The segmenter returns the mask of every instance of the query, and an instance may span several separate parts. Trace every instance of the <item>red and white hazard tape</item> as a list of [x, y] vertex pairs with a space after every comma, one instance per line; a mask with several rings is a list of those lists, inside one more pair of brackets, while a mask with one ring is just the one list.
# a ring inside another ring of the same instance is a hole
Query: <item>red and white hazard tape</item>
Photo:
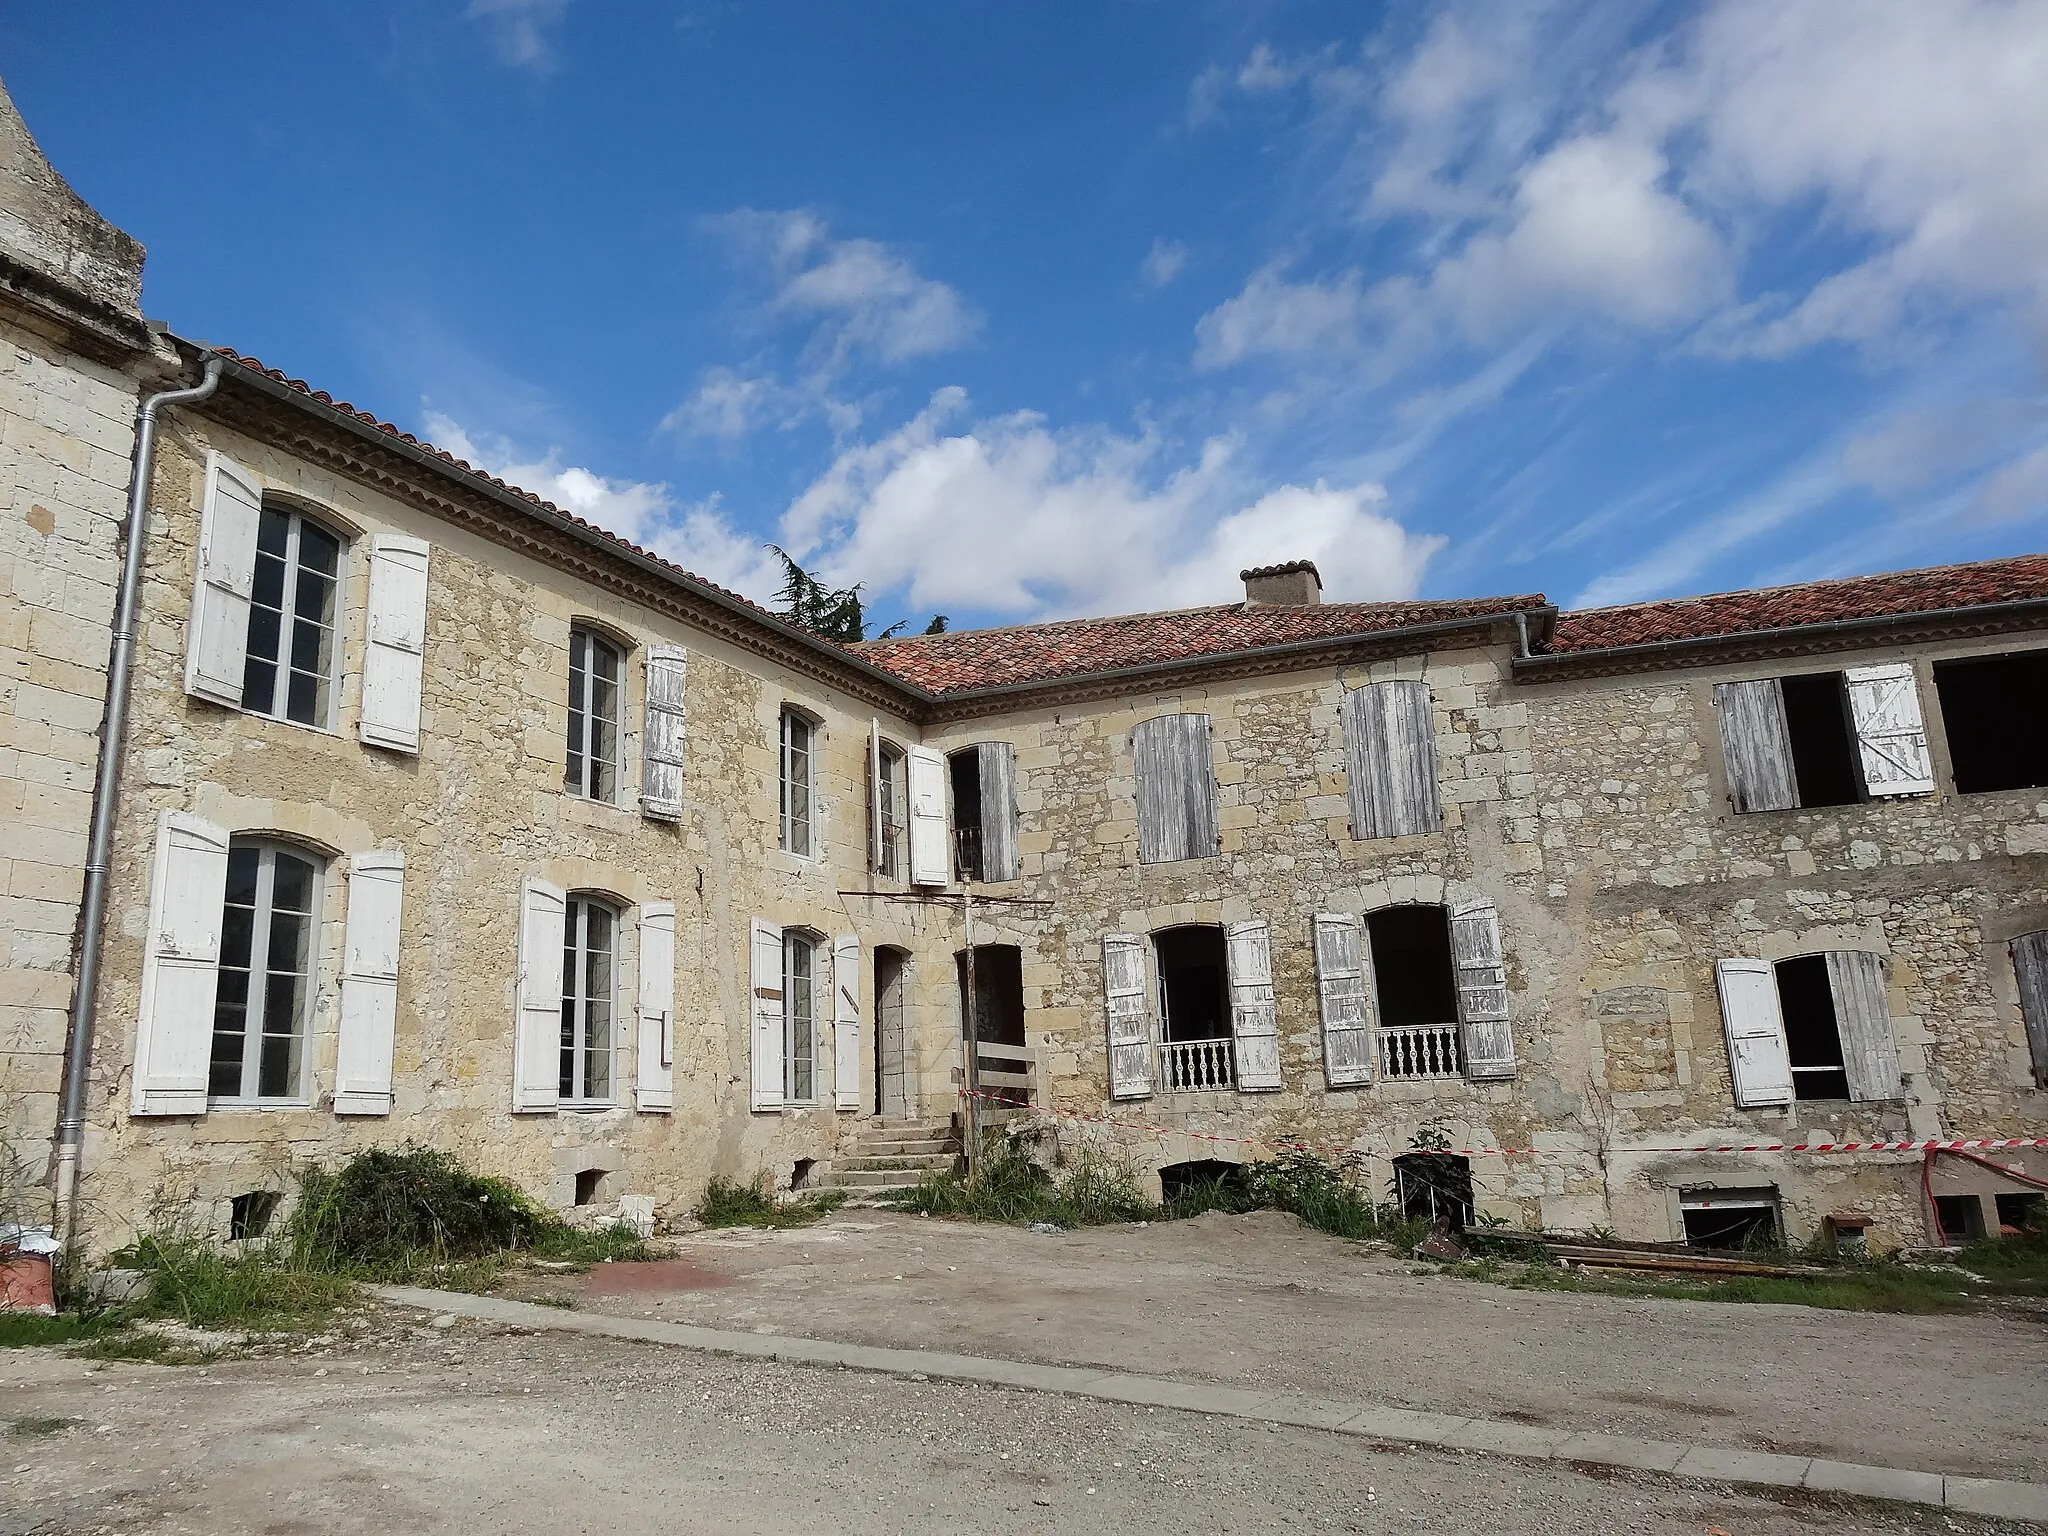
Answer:
[[[1612, 1147], [1609, 1155], [1743, 1154], [1748, 1153], [1823, 1154], [1952, 1151], [2048, 1147], [2048, 1137], [2022, 1138], [1927, 1139], [1871, 1142], [1841, 1142], [1718, 1144], [1683, 1146]], [[1393, 1156], [1391, 1150], [1261, 1137], [1236, 1137], [1179, 1128], [1157, 1126], [1043, 1106], [1027, 1106], [1032, 1113], [1160, 1136], [1178, 1136], [1209, 1143], [1260, 1146], [1274, 1149]], [[1585, 1155], [1585, 1148], [1445, 1148], [1440, 1155], [1497, 1156]], [[975, 1097], [1013, 1109], [1022, 1108], [998, 1093], [976, 1093], [963, 1087], [957, 1091], [962, 1099]]]

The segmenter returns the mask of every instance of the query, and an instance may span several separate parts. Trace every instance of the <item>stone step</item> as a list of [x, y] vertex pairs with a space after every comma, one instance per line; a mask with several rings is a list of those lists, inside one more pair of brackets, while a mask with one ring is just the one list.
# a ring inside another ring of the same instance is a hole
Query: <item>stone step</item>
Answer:
[[935, 1137], [921, 1140], [879, 1141], [864, 1138], [856, 1143], [852, 1155], [858, 1157], [915, 1157], [957, 1152], [957, 1144], [953, 1139]]
[[916, 1156], [880, 1155], [859, 1155], [832, 1159], [831, 1169], [851, 1169], [867, 1171], [902, 1171], [919, 1173], [950, 1170], [959, 1158], [957, 1153], [950, 1151]]
[[860, 1134], [862, 1140], [884, 1141], [925, 1140], [949, 1138], [952, 1133], [950, 1121], [917, 1121], [913, 1122], [883, 1122], [862, 1128]]
[[852, 1188], [869, 1190], [915, 1188], [922, 1180], [924, 1171], [916, 1169], [869, 1169], [835, 1168], [823, 1178], [818, 1187], [829, 1188]]

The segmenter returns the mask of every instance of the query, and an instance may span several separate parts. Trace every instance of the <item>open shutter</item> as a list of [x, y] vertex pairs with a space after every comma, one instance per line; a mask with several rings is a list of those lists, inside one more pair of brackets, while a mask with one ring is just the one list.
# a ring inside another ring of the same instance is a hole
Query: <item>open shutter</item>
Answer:
[[878, 874], [882, 872], [884, 843], [883, 808], [883, 768], [879, 719], [872, 719], [868, 752], [868, 795], [869, 827], [868, 850], [870, 871]]
[[1140, 862], [1152, 863], [1211, 857], [1219, 851], [1217, 803], [1209, 718], [1206, 714], [1176, 714], [1139, 722], [1131, 734], [1138, 817]]
[[1730, 958], [1716, 961], [1716, 978], [1729, 1054], [1735, 1103], [1742, 1108], [1785, 1106], [1793, 1102], [1793, 1080], [1773, 967], [1760, 959]]
[[350, 858], [344, 968], [341, 983], [334, 1111], [337, 1115], [386, 1115], [392, 1110], [395, 1021], [400, 952], [404, 862], [401, 851], [373, 850]]
[[224, 829], [186, 812], [162, 811], [159, 815], [153, 864], [148, 934], [143, 963], [130, 1111], [134, 1116], [193, 1115], [205, 1113], [230, 836]]
[[1231, 1003], [1234, 1059], [1238, 1088], [1242, 1091], [1275, 1091], [1281, 1087], [1275, 994], [1271, 966], [1269, 926], [1264, 920], [1255, 920], [1230, 925], [1226, 930], [1226, 952]]
[[1737, 813], [1795, 808], [1799, 802], [1781, 682], [1774, 678], [1715, 685], [1714, 697], [1723, 744], [1730, 799]]
[[1104, 981], [1107, 1021], [1110, 1089], [1112, 1099], [1135, 1099], [1149, 1097], [1153, 1090], [1153, 1030], [1144, 959], [1144, 939], [1132, 934], [1108, 934], [1103, 937]]
[[396, 535], [378, 535], [372, 540], [363, 688], [359, 734], [364, 743], [394, 750], [417, 752], [420, 744], [421, 699], [425, 624], [427, 611], [429, 546], [424, 540]]
[[1899, 1100], [1903, 1092], [1896, 1041], [1889, 1011], [1883, 956], [1865, 951], [1833, 951], [1826, 953], [1826, 965], [1851, 1101]]
[[856, 935], [839, 935], [833, 942], [833, 1014], [836, 1109], [855, 1112], [860, 1108], [861, 1028], [860, 980], [861, 944]]
[[686, 650], [674, 645], [650, 645], [645, 652], [645, 717], [641, 797], [644, 816], [669, 821], [681, 820], [684, 753]]
[[750, 1108], [755, 1111], [778, 1111], [783, 1106], [785, 1041], [783, 934], [780, 928], [755, 918], [750, 926], [751, 1092]]
[[561, 1066], [566, 895], [560, 887], [530, 875], [522, 885], [519, 942], [518, 990], [512, 1111], [516, 1112], [553, 1112], [558, 1107]]
[[2019, 936], [2011, 941], [2011, 950], [2018, 986], [2020, 1006], [2030, 1053], [2036, 1087], [2048, 1090], [2048, 929]]
[[929, 747], [913, 746], [908, 751], [909, 842], [911, 883], [939, 887], [948, 884], [950, 865], [946, 819], [947, 767], [944, 755]]
[[1476, 900], [1453, 905], [1449, 914], [1466, 1075], [1473, 1079], [1512, 1078], [1517, 1070], [1507, 1004], [1506, 980], [1498, 914], [1492, 901]]
[[1017, 810], [1015, 798], [1014, 749], [1009, 742], [983, 742], [976, 745], [977, 762], [981, 799], [981, 841], [984, 881], [1009, 881], [1017, 877]]
[[1327, 1083], [1333, 1088], [1370, 1084], [1373, 1074], [1373, 1034], [1371, 1001], [1364, 974], [1366, 956], [1363, 921], [1357, 916], [1321, 912], [1314, 918], [1314, 943]]
[[1932, 794], [1936, 790], [1914, 669], [1908, 662], [1851, 669], [1845, 675], [1850, 711], [1858, 744], [1865, 788], [1874, 798]]
[[673, 1110], [672, 1070], [674, 1042], [675, 957], [675, 907], [671, 901], [643, 902], [638, 909], [638, 1025], [636, 1045], [636, 1108], [643, 1112], [666, 1113]]
[[261, 505], [261, 487], [245, 469], [215, 451], [208, 453], [193, 605], [188, 622], [185, 692], [233, 707], [241, 705]]
[[1434, 727], [1428, 685], [1420, 680], [1379, 683], [1357, 689], [1346, 695], [1343, 715], [1354, 838], [1362, 840], [1412, 835], [1438, 830], [1442, 820], [1437, 781]]

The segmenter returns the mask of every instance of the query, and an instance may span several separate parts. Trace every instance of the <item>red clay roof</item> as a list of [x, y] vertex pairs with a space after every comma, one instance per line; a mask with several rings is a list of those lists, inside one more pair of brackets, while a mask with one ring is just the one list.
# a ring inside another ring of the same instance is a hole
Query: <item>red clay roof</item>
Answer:
[[1958, 609], [2016, 601], [2048, 599], [2048, 553], [1975, 563], [1560, 613], [1548, 651], [1552, 653], [1584, 652], [1852, 620]]
[[1050, 681], [1091, 673], [1179, 661], [1290, 643], [1364, 635], [1429, 623], [1546, 606], [1540, 594], [1511, 597], [1365, 604], [1272, 605], [1239, 604], [1103, 618], [1090, 618], [870, 642], [852, 647], [859, 656], [932, 693], [945, 694], [989, 687]]

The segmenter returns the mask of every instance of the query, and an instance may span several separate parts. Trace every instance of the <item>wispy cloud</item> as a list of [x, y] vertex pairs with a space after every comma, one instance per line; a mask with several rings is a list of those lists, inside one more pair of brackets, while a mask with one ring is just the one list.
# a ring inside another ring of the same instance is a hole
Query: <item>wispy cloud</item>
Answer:
[[1179, 276], [1188, 259], [1188, 248], [1183, 244], [1160, 237], [1155, 239], [1140, 267], [1141, 275], [1148, 286], [1156, 289], [1168, 286]]
[[467, 18], [484, 25], [504, 60], [518, 67], [543, 70], [552, 67], [554, 59], [549, 33], [567, 11], [570, 0], [471, 0], [464, 13]]

